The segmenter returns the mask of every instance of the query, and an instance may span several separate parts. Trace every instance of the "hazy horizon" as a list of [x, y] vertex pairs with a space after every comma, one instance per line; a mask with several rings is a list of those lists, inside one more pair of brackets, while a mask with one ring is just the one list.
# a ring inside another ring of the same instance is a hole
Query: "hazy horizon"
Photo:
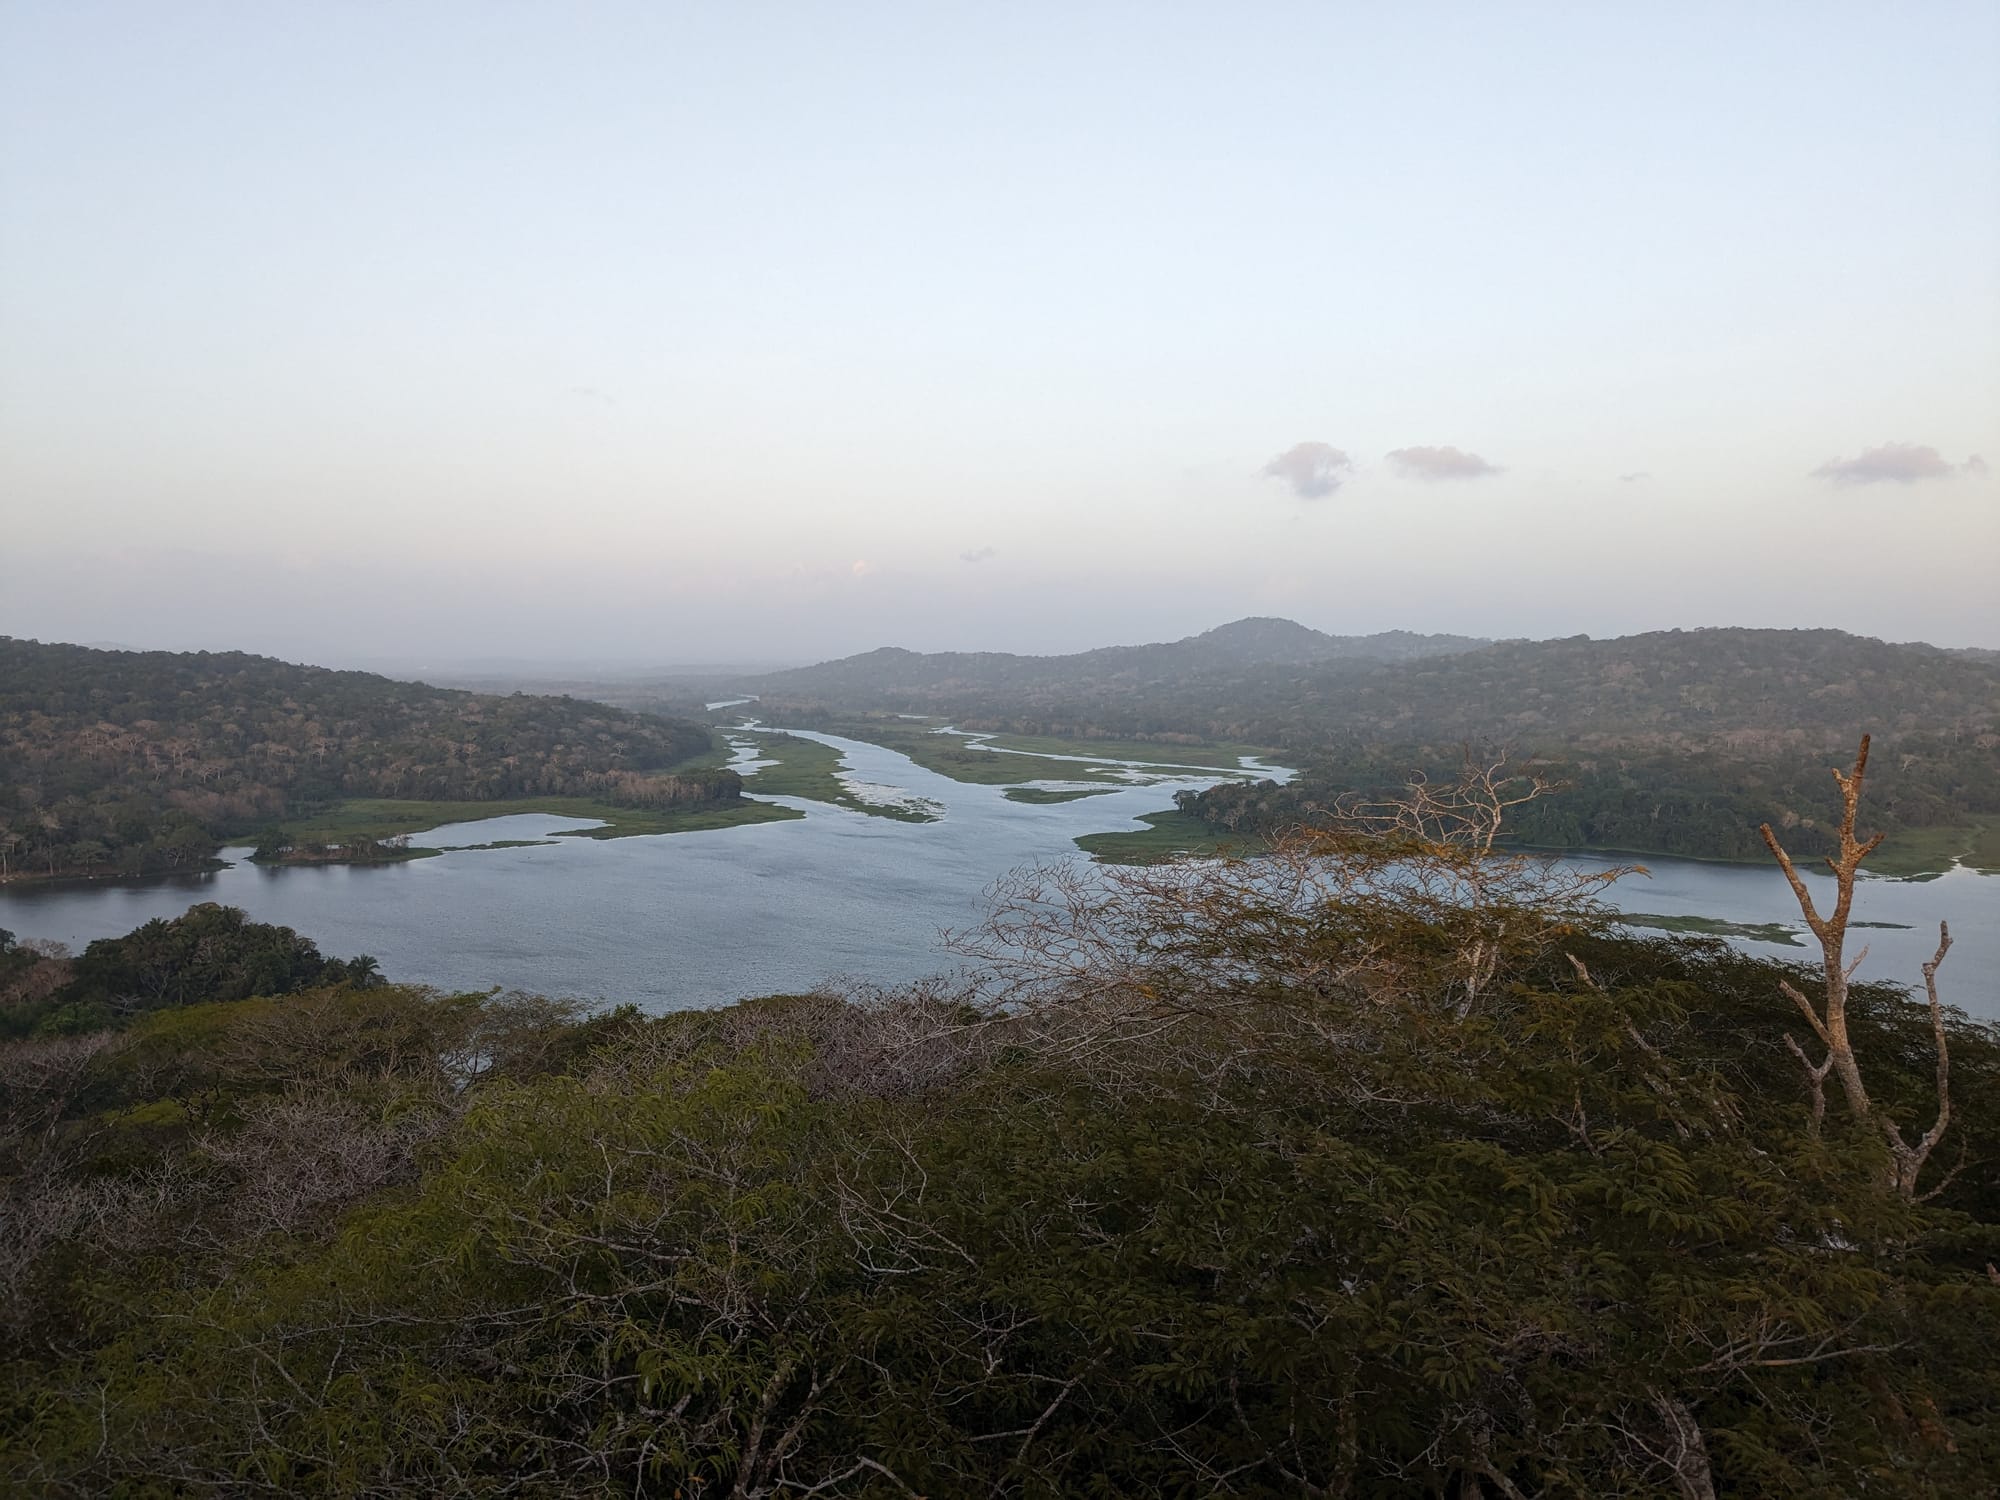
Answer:
[[2000, 646], [2000, 139], [1993, 102], [2000, 16], [1990, 5], [1612, 8], [1444, 5], [1374, 13], [1292, 3], [1194, 13], [1115, 5], [1063, 9], [498, 7], [461, 1], [413, 9], [18, 3], [0, 8], [0, 633], [317, 660], [814, 661], [882, 646], [1046, 653], [1181, 637], [1245, 615], [1283, 615], [1324, 630], [1544, 637], [1714, 625], [1815, 626], [1949, 646]]
[[[1241, 616], [1166, 636], [1101, 640], [1050, 650], [1018, 650], [1003, 645], [933, 646], [886, 640], [850, 651], [769, 656], [720, 657], [708, 660], [616, 653], [565, 655], [551, 653], [450, 655], [419, 651], [376, 654], [337, 652], [287, 657], [234, 642], [163, 645], [123, 639], [65, 640], [43, 636], [44, 643], [79, 645], [90, 649], [120, 651], [248, 651], [313, 666], [366, 671], [393, 677], [417, 677], [427, 672], [473, 683], [485, 676], [497, 681], [523, 678], [629, 680], [743, 676], [808, 666], [887, 647], [938, 653], [957, 651], [1044, 656], [1071, 655], [1107, 647], [1132, 647], [1174, 642], [1253, 618]], [[1777, 628], [1729, 625], [1661, 626], [1658, 630], [1706, 631], [1744, 628], [1839, 629], [1844, 627], [1800, 623]], [[1411, 630], [1412, 634], [1464, 634], [1494, 643], [1510, 640], [1554, 640], [1561, 636], [1504, 636]], [[1649, 632], [1592, 633], [1568, 632], [1606, 641]], [[1389, 633], [1409, 627], [1388, 626], [1381, 631], [1325, 632], [1360, 636]], [[1939, 645], [1945, 643], [1883, 638], [1894, 644]]]

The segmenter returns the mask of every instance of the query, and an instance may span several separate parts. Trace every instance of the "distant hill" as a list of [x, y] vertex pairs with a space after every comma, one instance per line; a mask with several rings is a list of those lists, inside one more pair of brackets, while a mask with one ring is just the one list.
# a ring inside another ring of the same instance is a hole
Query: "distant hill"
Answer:
[[1227, 833], [1285, 828], [1346, 794], [1390, 795], [1411, 771], [1450, 776], [1467, 745], [1501, 747], [1567, 787], [1513, 819], [1517, 836], [1544, 846], [1636, 850], [1728, 859], [1761, 858], [1760, 821], [1786, 827], [1799, 855], [1824, 853], [1831, 789], [1825, 767], [1850, 756], [1861, 732], [1877, 740], [1869, 808], [1877, 828], [1966, 828], [2000, 816], [2000, 660], [1918, 644], [1894, 644], [1831, 630], [1712, 629], [1488, 644], [1418, 636], [1336, 641], [1283, 621], [1247, 621], [1167, 646], [1120, 648], [1061, 658], [935, 657], [886, 651], [764, 680], [762, 710], [774, 719], [867, 734], [866, 713], [915, 712], [950, 717], [963, 727], [1089, 739], [1201, 740], [1274, 746], [1305, 773], [1287, 787], [1226, 786], [1182, 798], [1182, 810]]
[[707, 751], [712, 739], [703, 727], [569, 698], [483, 695], [238, 653], [124, 652], [0, 637], [0, 876], [30, 867], [45, 874], [136, 872], [197, 866], [224, 836], [253, 831], [299, 807], [358, 796], [456, 801], [534, 796], [631, 794], [632, 780]]
[[1246, 620], [1179, 642], [1052, 657], [915, 653], [890, 649], [759, 679], [749, 685], [770, 704], [947, 714], [990, 727], [1085, 735], [1183, 734], [1312, 750], [1334, 740], [1410, 744], [1492, 739], [1537, 748], [1720, 748], [1749, 752], [1844, 746], [1865, 728], [1884, 736], [2000, 727], [2000, 659], [1917, 644], [1894, 644], [1832, 630], [1709, 629], [1656, 632], [1620, 638], [1490, 642], [1399, 633], [1356, 638], [1324, 636], [1288, 621]]
[[1125, 691], [1266, 667], [1298, 667], [1331, 662], [1384, 663], [1419, 659], [1476, 649], [1488, 643], [1475, 638], [1394, 631], [1359, 637], [1332, 636], [1285, 619], [1253, 616], [1178, 641], [1102, 648], [1070, 655], [1036, 656], [1001, 653], [920, 653], [892, 647], [748, 680], [745, 688], [766, 697], [834, 699], [852, 707], [887, 699], [905, 705], [989, 694], [1043, 698], [1052, 694], [1108, 688]]
[[1257, 738], [1311, 739], [1334, 733], [1376, 741], [1487, 737], [1527, 744], [1585, 748], [1624, 745], [1765, 748], [1848, 745], [1864, 728], [1880, 736], [2000, 727], [2000, 662], [1920, 644], [1893, 644], [1836, 630], [1715, 629], [1663, 631], [1597, 641], [1587, 637], [1497, 643], [1476, 651], [1352, 670], [1255, 671], [1215, 698], [1215, 706], [1231, 723], [1256, 725]]

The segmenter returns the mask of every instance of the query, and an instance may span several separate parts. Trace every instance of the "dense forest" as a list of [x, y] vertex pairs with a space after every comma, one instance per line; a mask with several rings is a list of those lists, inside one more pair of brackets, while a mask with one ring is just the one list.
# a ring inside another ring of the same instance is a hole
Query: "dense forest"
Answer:
[[[1782, 828], [1797, 853], [1819, 856], [1831, 851], [1831, 831], [1824, 821], [1826, 779], [1823, 767], [1803, 772], [1792, 759], [1708, 749], [1682, 751], [1551, 753], [1518, 759], [1512, 769], [1544, 780], [1549, 789], [1511, 819], [1510, 838], [1543, 849], [1603, 849], [1723, 860], [1760, 861], [1768, 857], [1756, 828], [1767, 822]], [[1415, 774], [1446, 781], [1460, 771], [1466, 754], [1497, 754], [1492, 745], [1404, 745], [1379, 748], [1338, 747], [1300, 755], [1301, 774], [1287, 784], [1234, 782], [1176, 794], [1176, 806], [1221, 832], [1266, 835], [1299, 825], [1327, 825], [1345, 803], [1395, 796]], [[2000, 736], [1963, 731], [1953, 735], [1910, 735], [1897, 742], [1895, 759], [1877, 771], [1874, 796], [1877, 824], [1887, 830], [1951, 825], [1969, 814], [2000, 814]]]
[[946, 658], [911, 658], [893, 680], [859, 671], [881, 653], [753, 682], [763, 713], [781, 723], [833, 722], [859, 709], [937, 714], [965, 727], [1087, 739], [1203, 740], [1275, 746], [1307, 772], [1296, 787], [1220, 787], [1183, 805], [1221, 830], [1263, 829], [1306, 820], [1336, 798], [1401, 784], [1410, 770], [1449, 773], [1469, 745], [1496, 747], [1568, 786], [1537, 806], [1515, 833], [1542, 846], [1612, 848], [1719, 858], [1757, 857], [1756, 826], [1803, 824], [1801, 847], [1817, 849], [1811, 811], [1825, 785], [1817, 758], [1842, 747], [1863, 711], [1880, 747], [1877, 815], [1889, 830], [1952, 824], [2000, 811], [2000, 665], [1978, 654], [1887, 643], [1834, 631], [1711, 630], [1661, 632], [1622, 638], [1498, 642], [1392, 661], [1265, 662], [1138, 680], [1070, 672], [1085, 657], [1051, 658], [1026, 688], [970, 684]]
[[[953, 657], [880, 652], [746, 682], [763, 703], [942, 714], [979, 727], [1090, 738], [1196, 733], [1210, 739], [1304, 750], [1337, 738], [1373, 744], [1455, 743], [1468, 738], [1504, 739], [1532, 748], [1727, 748], [1739, 753], [1842, 747], [1862, 713], [1881, 736], [2000, 727], [2000, 664], [1969, 653], [1887, 643], [1834, 630], [1703, 629], [1614, 637], [1478, 643], [1403, 660], [1335, 659], [1302, 664], [1248, 656], [1203, 670], [1170, 670], [1123, 679], [1084, 666], [1098, 656], [1009, 659], [1042, 664], [1021, 691], [967, 678]], [[885, 677], [862, 669], [890, 654], [905, 662], [903, 670]]]
[[736, 799], [741, 782], [729, 771], [661, 773], [710, 749], [711, 735], [701, 726], [563, 698], [482, 695], [240, 654], [103, 651], [0, 637], [0, 875], [141, 872], [199, 867], [224, 837], [260, 832], [290, 814], [357, 796], [433, 800], [478, 800], [550, 795], [587, 796], [631, 806], [707, 806]]
[[[1853, 988], [1844, 1021], [1873, 1100], [1865, 1114], [1829, 1087], [1822, 1107], [1788, 1042], [1816, 1045], [1782, 986], [1825, 1004], [1818, 976], [1701, 941], [1629, 940], [1532, 861], [1470, 859], [1454, 848], [1307, 842], [1253, 863], [1115, 872], [1105, 882], [1023, 871], [960, 950], [974, 967], [964, 983], [788, 997], [656, 1018], [516, 996], [445, 996], [299, 963], [300, 939], [208, 909], [183, 921], [225, 938], [210, 969], [172, 923], [73, 961], [34, 952], [0, 957], [0, 1005], [39, 1007], [28, 1037], [0, 1044], [0, 1489], [42, 1495], [1299, 1495], [1495, 1500], [1523, 1497], [1991, 1494], [2000, 1446], [2000, 1035], [1891, 986]], [[1952, 1108], [1939, 1152], [1905, 1190], [1889, 1158], [1941, 1114], [1934, 1039], [1948, 1041]], [[98, 1017], [45, 1003], [56, 979], [104, 998]]]

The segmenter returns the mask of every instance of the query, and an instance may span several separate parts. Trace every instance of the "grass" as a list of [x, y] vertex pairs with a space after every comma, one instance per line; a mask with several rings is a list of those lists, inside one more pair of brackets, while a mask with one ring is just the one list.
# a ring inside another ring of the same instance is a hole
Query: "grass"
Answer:
[[1197, 819], [1176, 810], [1141, 815], [1139, 821], [1149, 826], [1143, 830], [1124, 830], [1081, 835], [1073, 842], [1098, 863], [1130, 865], [1157, 863], [1182, 855], [1252, 854], [1263, 848], [1263, 841], [1253, 837], [1217, 833]]
[[1186, 744], [1130, 740], [1071, 739], [1048, 736], [999, 734], [988, 737], [992, 745], [1007, 750], [1047, 756], [1070, 755], [1126, 761], [1139, 761], [1168, 767], [1212, 769], [1241, 772], [1241, 756], [1271, 757], [1282, 753], [1265, 747], [1229, 744]]
[[1879, 875], [1909, 878], [1941, 873], [1950, 869], [1955, 859], [1969, 867], [1987, 873], [2000, 873], [2000, 818], [1983, 817], [1963, 825], [1935, 826], [1904, 830], [1890, 835], [1864, 867]]
[[749, 800], [733, 806], [675, 810], [618, 807], [589, 797], [541, 797], [533, 798], [469, 801], [350, 799], [315, 815], [288, 819], [283, 826], [294, 840], [338, 843], [355, 836], [379, 839], [429, 830], [444, 824], [531, 813], [597, 820], [605, 826], [564, 831], [579, 837], [606, 838], [705, 830], [799, 817], [799, 812]]
[[777, 731], [731, 731], [756, 742], [758, 759], [775, 762], [745, 773], [745, 789], [757, 796], [788, 796], [827, 803], [865, 814], [910, 822], [935, 822], [937, 814], [927, 805], [870, 802], [857, 795], [838, 775], [844, 765], [839, 749]]
[[831, 733], [875, 744], [901, 753], [925, 769], [966, 784], [1007, 786], [1037, 780], [1076, 780], [1116, 778], [1116, 768], [1053, 760], [1038, 756], [1007, 754], [968, 748], [961, 737], [934, 733], [929, 727], [904, 721], [871, 719], [843, 722], [829, 727]]
[[1028, 804], [1058, 804], [1095, 796], [1109, 794], [1118, 789], [1113, 787], [1075, 788], [1049, 788], [1029, 786], [1012, 786], [1003, 793], [1007, 800]]
[[1780, 923], [1743, 923], [1696, 915], [1671, 915], [1627, 912], [1618, 914], [1615, 919], [1621, 925], [1657, 930], [1677, 934], [1691, 933], [1743, 939], [1788, 946], [1801, 947], [1805, 946], [1792, 929]]
[[339, 852], [316, 854], [294, 851], [277, 858], [253, 860], [260, 868], [273, 868], [334, 865], [375, 865], [401, 863], [417, 859], [435, 857], [446, 851], [438, 848], [414, 846], [379, 848], [361, 857], [351, 858]]
[[721, 734], [712, 731], [712, 743], [709, 749], [674, 763], [667, 770], [676, 773], [727, 768], [732, 752]]
[[[1115, 780], [1121, 785], [1131, 784], [1115, 761], [1136, 760], [1159, 766], [1162, 774], [1199, 769], [1243, 774], [1237, 764], [1238, 755], [1261, 753], [1253, 746], [1186, 746], [1137, 741], [1076, 740], [1043, 736], [998, 735], [990, 738], [997, 749], [974, 747], [962, 735], [935, 733], [935, 723], [873, 718], [844, 721], [829, 727], [829, 732], [883, 746], [905, 755], [923, 768], [967, 784], [1010, 786], [1041, 780]], [[1059, 754], [1105, 759], [1081, 761], [1055, 759]]]

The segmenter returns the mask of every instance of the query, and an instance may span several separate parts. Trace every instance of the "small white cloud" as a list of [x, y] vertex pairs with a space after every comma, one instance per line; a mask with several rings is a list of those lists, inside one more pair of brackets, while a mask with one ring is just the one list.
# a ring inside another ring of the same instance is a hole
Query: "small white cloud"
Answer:
[[1951, 465], [1933, 446], [1892, 442], [1864, 450], [1853, 458], [1828, 460], [1809, 475], [1843, 485], [1890, 482], [1907, 484], [1929, 479], [1945, 478], [1960, 472], [1977, 475], [1985, 471], [1985, 461], [1974, 454], [1963, 467]]
[[1634, 471], [1618, 475], [1620, 482], [1627, 483], [1646, 481], [1651, 478], [1650, 473], [1643, 471]]
[[960, 553], [961, 561], [970, 564], [976, 564], [990, 559], [998, 555], [996, 548], [990, 545], [983, 545]]
[[1346, 452], [1322, 442], [1304, 440], [1272, 459], [1261, 471], [1261, 476], [1281, 479], [1289, 485], [1297, 496], [1306, 499], [1322, 498], [1333, 494], [1350, 475], [1353, 468], [1352, 460]]
[[852, 563], [850, 571], [853, 576], [858, 578], [866, 576], [874, 571], [872, 564], [865, 560], [857, 560]]
[[1501, 470], [1478, 455], [1449, 446], [1418, 446], [1395, 450], [1387, 454], [1388, 461], [1404, 476], [1425, 481], [1472, 479], [1498, 474]]

